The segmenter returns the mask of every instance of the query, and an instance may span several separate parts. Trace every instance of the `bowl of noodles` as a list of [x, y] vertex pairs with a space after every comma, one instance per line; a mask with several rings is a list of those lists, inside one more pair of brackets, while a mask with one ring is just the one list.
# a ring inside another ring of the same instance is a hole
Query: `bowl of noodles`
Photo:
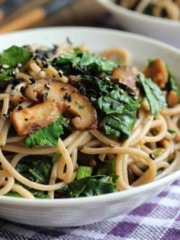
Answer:
[[112, 15], [117, 25], [123, 29], [126, 30], [143, 35], [154, 38], [173, 45], [180, 48], [180, 4], [179, 0], [152, 0], [154, 1], [146, 0], [98, 0], [98, 2], [106, 8]]
[[0, 149], [0, 217], [11, 221], [30, 225], [54, 227], [59, 226], [63, 227], [78, 226], [108, 219], [128, 212], [147, 201], [180, 176], [180, 125], [179, 58], [180, 54], [179, 50], [157, 41], [133, 34], [119, 31], [96, 28], [72, 27], [55, 27], [20, 31], [2, 35], [0, 41], [0, 60], [1, 64], [0, 79], [1, 88]]

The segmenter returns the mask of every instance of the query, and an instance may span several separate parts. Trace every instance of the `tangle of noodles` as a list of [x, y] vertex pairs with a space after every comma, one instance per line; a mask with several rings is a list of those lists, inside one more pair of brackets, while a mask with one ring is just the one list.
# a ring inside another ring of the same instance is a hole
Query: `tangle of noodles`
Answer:
[[[74, 72], [69, 75], [65, 73], [65, 69], [58, 69], [52, 64], [53, 60], [65, 53], [71, 53], [74, 49], [71, 44], [66, 43], [51, 50], [49, 59], [43, 55], [37, 57], [37, 53], [46, 53], [46, 50], [38, 46], [27, 46], [25, 47], [33, 53], [33, 57], [25, 64], [15, 68], [13, 79], [4, 83], [6, 83], [0, 95], [1, 108], [0, 119], [0, 195], [19, 195], [25, 198], [34, 198], [40, 196], [37, 194], [42, 193], [50, 198], [63, 197], [63, 194], [57, 191], [65, 188], [68, 184], [77, 180], [77, 175], [79, 167], [83, 165], [91, 168], [93, 173], [103, 166], [106, 161], [114, 162], [114, 174], [116, 177], [116, 184], [114, 191], [124, 190], [148, 183], [160, 178], [172, 172], [180, 167], [180, 105], [176, 99], [176, 94], [169, 97], [169, 106], [163, 109], [155, 116], [151, 113], [149, 104], [146, 98], [139, 91], [135, 92], [128, 92], [129, 95], [137, 94], [140, 100], [140, 106], [137, 111], [134, 126], [129, 137], [122, 140], [115, 136], [105, 134], [100, 126], [104, 123], [98, 123], [98, 116], [93, 125], [83, 129], [71, 125], [64, 131], [67, 133], [59, 137], [56, 145], [52, 146], [42, 146], [28, 147], [24, 142], [25, 139], [33, 134], [40, 127], [32, 126], [32, 132], [18, 134], [12, 113], [14, 111], [32, 109], [32, 106], [38, 106], [37, 97], [40, 91], [44, 91], [40, 87], [29, 93], [25, 92], [25, 89], [42, 79], [59, 82], [63, 84], [71, 84], [76, 87], [81, 87], [81, 77]], [[117, 48], [108, 49], [101, 53], [101, 57], [114, 59], [123, 62], [123, 65], [130, 65], [130, 55], [126, 50]], [[31, 169], [33, 161], [39, 164], [46, 162], [47, 166], [51, 165], [50, 170], [46, 175], [47, 179], [43, 181], [42, 179], [41, 172]], [[169, 90], [164, 86], [161, 91], [168, 97]], [[133, 74], [136, 75], [143, 72], [132, 67]], [[72, 117], [69, 112], [63, 116], [71, 121]], [[78, 48], [82, 51], [89, 52], [83, 45]], [[40, 106], [47, 100], [38, 99]], [[120, 92], [126, 91], [126, 89], [122, 89], [120, 84]], [[117, 1], [123, 4], [129, 1]], [[112, 182], [112, 175], [107, 181]], [[45, 111], [49, 111], [46, 104]], [[30, 161], [25, 162], [28, 156]], [[145, 1], [139, 1], [141, 5]], [[48, 91], [49, 91], [47, 83], [45, 81]], [[110, 171], [107, 168], [106, 174]], [[90, 104], [95, 104], [93, 100]], [[78, 108], [83, 109], [83, 105]], [[43, 114], [43, 109], [39, 113]], [[48, 157], [48, 159], [42, 157]]]
[[143, 13], [154, 16], [159, 17], [167, 18], [173, 20], [180, 20], [180, 1], [178, 0], [115, 0], [115, 3], [122, 6], [122, 7], [130, 9], [140, 13]]

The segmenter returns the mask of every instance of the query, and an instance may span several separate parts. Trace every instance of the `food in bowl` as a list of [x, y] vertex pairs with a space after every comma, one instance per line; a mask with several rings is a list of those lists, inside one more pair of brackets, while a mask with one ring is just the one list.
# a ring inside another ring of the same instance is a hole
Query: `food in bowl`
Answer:
[[1, 146], [0, 153], [1, 168], [0, 173], [0, 195], [30, 198], [66, 198], [98, 195], [125, 190], [151, 182], [168, 174], [175, 169], [179, 160], [180, 148], [179, 142], [180, 138], [179, 124], [180, 120], [180, 94], [178, 84], [176, 79], [171, 71], [171, 66], [167, 66], [165, 59], [149, 59], [141, 69], [131, 65], [128, 50], [120, 48], [114, 48], [106, 49], [98, 55], [93, 53], [83, 45], [75, 46], [69, 41], [58, 46], [49, 47], [30, 45], [20, 47], [15, 45], [4, 50], [0, 56], [1, 68], [0, 77], [1, 91], [0, 96], [1, 100], [0, 141]]
[[135, 1], [127, 0], [115, 0], [114, 2], [119, 5], [128, 9], [141, 13], [153, 16], [170, 19], [173, 20], [180, 20], [180, 1], [178, 0], [134, 0]]

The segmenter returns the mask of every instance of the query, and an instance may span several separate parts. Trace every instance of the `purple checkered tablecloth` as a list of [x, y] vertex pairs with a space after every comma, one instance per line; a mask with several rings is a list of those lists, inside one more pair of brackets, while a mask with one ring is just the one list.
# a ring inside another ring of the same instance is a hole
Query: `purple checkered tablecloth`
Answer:
[[130, 212], [126, 215], [122, 215], [107, 221], [97, 223], [81, 227], [67, 228], [47, 228], [27, 226], [11, 223], [4, 220], [0, 220], [0, 240], [47, 240], [117, 240], [179, 240], [180, 238], [180, 180], [178, 180], [166, 187], [163, 191], [148, 202]]

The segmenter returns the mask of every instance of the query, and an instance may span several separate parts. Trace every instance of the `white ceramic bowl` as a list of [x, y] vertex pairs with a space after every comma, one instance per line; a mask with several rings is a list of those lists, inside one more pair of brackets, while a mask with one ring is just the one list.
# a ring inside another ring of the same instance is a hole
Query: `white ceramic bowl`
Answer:
[[115, 20], [119, 26], [126, 30], [136, 33], [151, 37], [165, 42], [173, 45], [180, 48], [180, 21], [171, 20], [165, 19], [158, 17], [150, 16], [130, 10], [124, 8], [116, 4], [111, 0], [97, 0], [98, 2], [108, 9], [108, 11], [112, 13], [112, 14], [115, 18]]
[[[129, 190], [105, 195], [90, 197], [85, 197], [74, 199], [38, 200], [32, 200], [0, 196], [0, 217], [8, 220], [20, 223], [37, 226], [46, 226], [50, 227], [59, 226], [78, 226], [108, 219], [117, 216], [121, 214], [125, 214], [134, 208], [144, 203], [161, 191], [165, 187], [176, 179], [180, 177], [180, 170], [177, 169], [177, 171], [163, 178], [152, 183]], [[155, 58], [159, 57], [165, 59], [167, 63], [171, 66], [171, 69], [175, 76], [180, 80], [179, 64], [180, 54], [179, 50], [162, 43], [140, 36], [128, 33], [112, 30], [93, 28], [62, 27], [60, 28], [48, 28], [22, 31], [0, 36], [0, 51], [14, 44], [18, 45], [34, 43], [47, 45], [48, 46], [64, 42], [68, 36], [74, 44], [84, 43], [89, 48], [94, 51], [100, 51], [107, 48], [120, 46], [128, 49], [132, 55], [132, 63], [139, 67], [144, 66], [147, 62], [147, 58]]]

